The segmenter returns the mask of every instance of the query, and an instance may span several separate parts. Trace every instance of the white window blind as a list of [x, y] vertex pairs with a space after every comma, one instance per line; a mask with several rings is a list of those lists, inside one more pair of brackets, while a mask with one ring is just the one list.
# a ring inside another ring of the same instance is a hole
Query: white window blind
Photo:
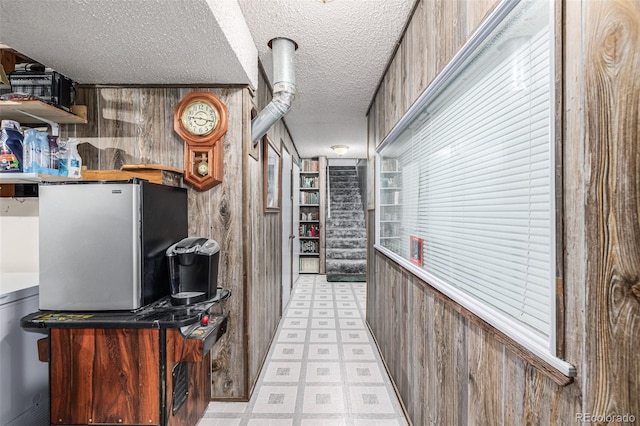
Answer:
[[554, 355], [555, 299], [555, 204], [553, 120], [553, 57], [549, 2], [538, 1], [521, 3], [505, 16], [454, 72], [450, 72], [445, 81], [438, 81], [439, 88], [430, 92], [401, 124], [378, 147], [378, 246], [404, 259], [412, 260], [409, 241], [414, 236], [424, 241], [420, 269], [431, 279], [462, 293], [484, 312], [493, 312], [520, 330], [528, 331], [521, 338]]

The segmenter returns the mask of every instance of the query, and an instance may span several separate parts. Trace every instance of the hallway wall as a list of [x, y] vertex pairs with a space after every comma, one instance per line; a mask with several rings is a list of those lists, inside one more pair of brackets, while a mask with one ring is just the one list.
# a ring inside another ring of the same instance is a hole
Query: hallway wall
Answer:
[[[212, 395], [215, 399], [248, 400], [280, 319], [281, 273], [281, 234], [280, 213], [264, 214], [263, 207], [262, 143], [252, 148], [250, 134], [251, 110], [260, 108], [271, 100], [269, 84], [261, 76], [260, 89], [255, 95], [246, 87], [185, 87], [79, 86], [77, 103], [88, 107], [88, 125], [61, 125], [61, 136], [75, 136], [83, 142], [79, 150], [85, 164], [90, 169], [118, 169], [124, 164], [160, 164], [183, 169], [183, 142], [173, 130], [173, 110], [178, 101], [191, 91], [212, 91], [228, 108], [228, 130], [224, 138], [224, 183], [205, 191], [197, 191], [187, 184], [189, 205], [189, 235], [216, 239], [221, 245], [218, 284], [232, 289], [232, 297], [224, 303], [223, 309], [230, 317], [227, 332], [212, 351], [213, 384]], [[298, 157], [284, 122], [280, 121], [269, 132], [269, 136], [279, 147], [281, 140]]]
[[[637, 208], [639, 204], [637, 101], [640, 97], [640, 84], [635, 76], [640, 63], [640, 7], [635, 2], [608, 0], [557, 2], [556, 30], [565, 39], [557, 38], [558, 58], [558, 69], [565, 73], [558, 85], [558, 134], [561, 145], [562, 170], [559, 176], [563, 194], [558, 204], [563, 210], [563, 225], [558, 240], [564, 259], [556, 280], [560, 297], [559, 318], [560, 353], [578, 369], [573, 383], [565, 383], [562, 376], [546, 369], [530, 353], [486, 323], [374, 249], [374, 203], [368, 202], [369, 262], [367, 320], [414, 424], [571, 424], [579, 413], [640, 416], [640, 357], [631, 340], [640, 334], [640, 230]], [[374, 150], [426, 86], [450, 60], [496, 2], [450, 2], [446, 0], [421, 0], [372, 102], [368, 115], [370, 168], [374, 165]]]

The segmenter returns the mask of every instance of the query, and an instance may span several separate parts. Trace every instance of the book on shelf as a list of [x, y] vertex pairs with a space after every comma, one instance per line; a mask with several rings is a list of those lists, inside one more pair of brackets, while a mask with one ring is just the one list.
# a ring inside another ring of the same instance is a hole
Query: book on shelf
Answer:
[[316, 192], [300, 192], [300, 202], [302, 205], [307, 204], [319, 204], [319, 194]]
[[318, 188], [319, 180], [318, 176], [301, 176], [301, 189], [306, 189], [310, 188], [314, 189]]
[[319, 237], [319, 225], [315, 224], [300, 224], [299, 229], [299, 236], [304, 237]]
[[301, 170], [304, 172], [318, 172], [319, 170], [319, 160], [303, 159], [302, 162], [301, 166]]
[[316, 207], [315, 211], [306, 211], [308, 212], [301, 211], [300, 214], [300, 220], [303, 221], [318, 221], [319, 219], [319, 213]]
[[303, 254], [318, 254], [319, 252], [319, 241], [315, 240], [300, 240], [300, 253]]
[[319, 273], [319, 259], [310, 257], [304, 257], [299, 259], [299, 267], [300, 265], [299, 271], [302, 273]]

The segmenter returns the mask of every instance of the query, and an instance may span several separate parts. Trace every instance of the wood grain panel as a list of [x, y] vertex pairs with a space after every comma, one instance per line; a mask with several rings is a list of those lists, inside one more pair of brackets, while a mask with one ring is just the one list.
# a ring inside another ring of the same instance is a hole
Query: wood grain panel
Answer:
[[[562, 166], [563, 170], [562, 189], [563, 227], [564, 231], [562, 252], [564, 257], [564, 294], [566, 298], [564, 320], [564, 348], [565, 358], [574, 365], [581, 365], [587, 355], [584, 350], [584, 333], [577, 330], [585, 330], [585, 262], [587, 249], [585, 243], [585, 217], [584, 165], [585, 147], [582, 128], [584, 110], [582, 90], [584, 82], [583, 60], [582, 55], [572, 54], [563, 54], [564, 73], [562, 97], [563, 103]], [[554, 389], [553, 412], [552, 418], [569, 418], [582, 411], [582, 391], [585, 372], [578, 368], [578, 373], [574, 380], [575, 386], [561, 389]], [[581, 52], [585, 29], [582, 20], [582, 2], [564, 2], [564, 25], [561, 33], [564, 37], [564, 48], [566, 52]]]
[[[244, 271], [246, 278], [246, 293], [245, 301], [247, 332], [247, 388], [253, 390], [280, 318], [282, 298], [282, 284], [281, 261], [282, 257], [281, 236], [282, 231], [281, 212], [264, 214], [262, 187], [263, 189], [262, 148], [256, 161], [245, 148], [243, 159], [243, 176], [246, 183], [243, 187], [244, 210], [243, 215], [244, 243], [241, 247], [246, 258]], [[271, 89], [263, 70], [259, 74], [260, 81], [256, 102], [258, 111], [271, 102]], [[282, 141], [287, 144], [291, 139], [284, 121], [280, 120], [268, 132], [269, 138], [278, 144]], [[246, 120], [246, 125], [250, 126], [250, 121]]]
[[204, 413], [211, 399], [211, 387], [209, 384], [211, 381], [210, 355], [208, 352], [202, 361], [198, 362], [187, 362], [188, 390], [188, 398], [173, 416], [172, 411], [172, 404], [173, 384], [172, 372], [175, 366], [184, 359], [182, 351], [183, 345], [183, 337], [178, 330], [171, 329], [166, 331], [167, 348], [166, 371], [167, 382], [166, 389], [166, 398], [165, 417], [169, 426], [196, 425]]
[[231, 288], [233, 296], [224, 303], [223, 310], [230, 315], [229, 328], [220, 344], [219, 359], [213, 360], [218, 367], [213, 379], [214, 396], [218, 398], [248, 399], [247, 376], [247, 347], [244, 314], [245, 259], [242, 241], [246, 239], [243, 233], [244, 202], [243, 191], [252, 184], [243, 184], [243, 139], [250, 122], [245, 116], [246, 88], [176, 87], [156, 87], [80, 86], [78, 96], [88, 107], [88, 124], [64, 128], [67, 134], [77, 136], [83, 143], [79, 150], [86, 165], [96, 169], [117, 169], [124, 163], [151, 163], [183, 168], [183, 142], [173, 130], [173, 110], [178, 101], [190, 91], [213, 91], [229, 109], [229, 128], [224, 138], [224, 183], [210, 190], [202, 192], [189, 187], [189, 235], [213, 238], [221, 244], [219, 284]]
[[525, 362], [511, 344], [505, 344], [504, 337], [478, 319], [471, 321], [466, 317], [471, 314], [463, 310], [454, 302], [427, 286], [418, 278], [407, 272], [384, 256], [377, 253], [374, 257], [375, 281], [368, 285], [367, 312], [376, 314], [367, 316], [367, 321], [376, 339], [382, 355], [414, 424], [517, 424], [521, 418], [525, 424], [548, 424], [554, 419], [575, 418], [576, 410], [567, 415], [570, 406], [575, 410], [580, 398], [580, 389], [575, 385], [560, 387], [543, 371]]
[[[564, 322], [560, 322], [560, 333], [565, 335], [563, 351], [567, 360], [578, 367], [578, 375], [571, 386], [558, 386], [538, 368], [524, 361], [517, 349], [491, 333], [459, 317], [453, 320], [452, 311], [459, 312], [455, 305], [446, 308], [428, 287], [420, 288], [420, 281], [413, 280], [412, 301], [424, 304], [426, 318], [400, 330], [393, 330], [396, 312], [404, 310], [403, 301], [392, 297], [392, 290], [404, 273], [384, 257], [369, 255], [372, 282], [368, 283], [368, 312], [377, 312], [383, 319], [369, 315], [368, 320], [400, 391], [414, 424], [444, 424], [452, 413], [449, 407], [442, 407], [441, 399], [457, 405], [464, 382], [449, 388], [440, 382], [456, 376], [445, 375], [451, 368], [447, 361], [456, 343], [444, 337], [467, 330], [470, 373], [473, 378], [469, 386], [468, 417], [473, 423], [522, 424], [567, 424], [573, 422], [577, 413], [636, 415], [640, 412], [639, 358], [630, 340], [639, 334], [640, 284], [640, 225], [638, 219], [639, 168], [640, 156], [637, 143], [640, 87], [636, 72], [640, 67], [640, 11], [637, 2], [606, 0], [589, 2], [563, 2], [564, 8], [556, 7], [565, 25], [556, 28], [565, 35], [564, 80], [558, 84], [565, 98], [558, 106], [564, 109], [563, 157], [564, 253]], [[425, 0], [418, 4], [401, 45], [403, 92], [422, 91], [494, 7], [498, 1], [453, 2]], [[376, 146], [394, 123], [395, 112], [388, 86], [397, 70], [390, 68], [371, 103], [368, 115], [370, 144]], [[414, 337], [406, 348], [423, 361], [424, 371], [411, 370], [411, 357], [403, 358], [389, 353], [402, 339], [395, 335], [398, 331]], [[405, 384], [410, 371], [418, 378], [410, 385]], [[426, 392], [421, 406], [417, 396], [424, 387]]]
[[[407, 331], [410, 344], [408, 348], [408, 360], [409, 368], [408, 375], [411, 379], [408, 384], [407, 389], [407, 398], [404, 402], [410, 417], [414, 422], [414, 424], [427, 424], [427, 414], [424, 409], [425, 405], [424, 401], [433, 393], [428, 390], [433, 388], [427, 385], [435, 379], [435, 375], [429, 375], [429, 369], [430, 365], [427, 362], [427, 357], [430, 352], [427, 342], [431, 342], [432, 331], [427, 311], [427, 303], [429, 299], [422, 296], [418, 289], [409, 283], [408, 287], [409, 295], [408, 327]], [[418, 377], [427, 379], [419, 386], [412, 386], [410, 383]], [[422, 328], [423, 332], [418, 335], [416, 333]], [[424, 328], [420, 325], [426, 325]]]
[[385, 115], [387, 112], [386, 107], [385, 86], [386, 84], [384, 79], [378, 89], [376, 97], [376, 108], [375, 112], [376, 118], [376, 146], [378, 146], [384, 139], [387, 134], [385, 124], [386, 122]]
[[[467, 380], [467, 370], [471, 370], [471, 366], [467, 366], [467, 333], [465, 321], [456, 311], [452, 310], [450, 304], [434, 296], [433, 303], [433, 309], [431, 319], [434, 323], [434, 337], [431, 350], [435, 351], [434, 365], [438, 380], [435, 391], [438, 396], [437, 407], [442, 424], [463, 424], [474, 411], [470, 408], [467, 412]], [[498, 424], [489, 422], [484, 424]]]
[[248, 398], [247, 379], [247, 367], [244, 356], [247, 349], [246, 331], [243, 319], [245, 314], [242, 295], [245, 287], [243, 247], [241, 243], [244, 239], [243, 230], [243, 217], [242, 168], [243, 164], [242, 145], [243, 127], [245, 123], [242, 116], [243, 108], [243, 89], [226, 88], [210, 90], [228, 107], [228, 131], [224, 138], [224, 182], [208, 191], [211, 197], [209, 203], [211, 236], [222, 245], [219, 269], [219, 281], [223, 286], [231, 288], [233, 296], [224, 303], [224, 312], [235, 318], [229, 324], [225, 339], [220, 340], [221, 350], [229, 355], [213, 375], [213, 393], [215, 397]]
[[385, 99], [385, 108], [388, 110], [384, 117], [384, 135], [388, 134], [389, 132], [402, 115], [401, 105], [403, 104], [402, 97], [402, 93], [400, 85], [401, 79], [401, 72], [400, 68], [402, 64], [402, 49], [399, 49], [391, 62], [384, 79], [384, 87], [385, 91], [384, 95]]
[[148, 424], [159, 423], [160, 410], [159, 343], [158, 330], [84, 329], [50, 329], [51, 354], [50, 358], [51, 423], [76, 424], [101, 423]]
[[[189, 188], [189, 235], [213, 238], [221, 244], [219, 284], [231, 288], [233, 296], [223, 304], [224, 313], [229, 314], [229, 329], [217, 346], [212, 388], [214, 398], [247, 400], [249, 396], [249, 388], [254, 384], [280, 318], [281, 280], [280, 214], [264, 215], [262, 208], [262, 165], [249, 156], [246, 138], [250, 136], [250, 104], [262, 108], [271, 100], [270, 86], [261, 73], [263, 79], [254, 99], [249, 89], [205, 87], [154, 87], [80, 86], [77, 99], [88, 106], [88, 125], [63, 125], [63, 132], [78, 137], [83, 143], [78, 147], [85, 164], [95, 170], [117, 169], [124, 163], [156, 163], [183, 169], [183, 142], [173, 130], [173, 110], [178, 101], [191, 91], [212, 91], [229, 109], [229, 129], [224, 138], [224, 183], [204, 192]], [[269, 135], [284, 143], [294, 152], [292, 139], [282, 119], [270, 131]]]
[[[261, 147], [258, 151], [258, 160], [248, 155], [244, 155], [244, 174], [246, 182], [254, 182], [244, 192], [245, 211], [244, 216], [244, 233], [247, 242], [244, 246], [244, 252], [247, 259], [245, 270], [245, 274], [247, 278], [247, 285], [245, 298], [246, 306], [248, 329], [257, 330], [248, 337], [248, 346], [254, 348], [260, 345], [255, 340], [260, 338], [261, 332], [260, 302], [265, 296], [260, 292], [264, 291], [266, 274], [263, 254], [264, 240], [262, 232], [264, 215], [263, 210], [262, 159], [262, 150]], [[249, 378], [256, 377], [260, 370], [259, 359], [247, 353], [248, 359]], [[250, 389], [253, 387], [253, 383], [249, 383]]]
[[640, 65], [640, 3], [618, 0], [583, 2], [584, 24], [593, 31], [587, 39], [585, 55], [585, 138], [586, 198], [585, 237], [588, 250], [586, 261], [586, 343], [585, 348], [587, 372], [586, 379], [585, 410], [598, 415], [609, 415], [633, 413], [640, 417], [640, 356], [637, 351], [637, 338], [640, 334], [640, 193], [640, 150], [638, 146], [640, 107], [640, 81], [637, 76]]
[[469, 342], [469, 425], [504, 424], [502, 415], [503, 375], [505, 360], [503, 354], [503, 346], [488, 337], [484, 331], [472, 326], [468, 334]]

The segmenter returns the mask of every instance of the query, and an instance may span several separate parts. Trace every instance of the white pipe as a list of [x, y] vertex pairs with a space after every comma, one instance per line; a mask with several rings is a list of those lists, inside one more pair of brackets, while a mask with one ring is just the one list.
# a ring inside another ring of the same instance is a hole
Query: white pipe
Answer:
[[256, 145], [260, 140], [274, 124], [288, 112], [295, 97], [295, 84], [294, 55], [296, 47], [296, 43], [290, 39], [284, 38], [275, 38], [268, 43], [272, 49], [273, 55], [273, 75], [274, 83], [272, 100], [252, 121], [251, 132], [253, 145]]

